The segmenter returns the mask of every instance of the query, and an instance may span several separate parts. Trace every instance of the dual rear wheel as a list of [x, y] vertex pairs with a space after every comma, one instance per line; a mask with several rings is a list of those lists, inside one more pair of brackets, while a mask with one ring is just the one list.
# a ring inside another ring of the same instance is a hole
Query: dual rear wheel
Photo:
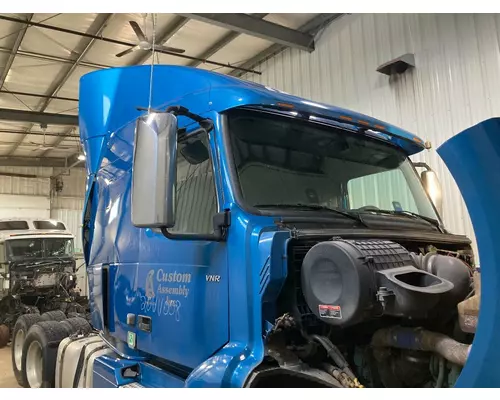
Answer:
[[77, 332], [88, 334], [91, 330], [91, 326], [85, 319], [77, 317], [66, 319], [61, 317], [65, 314], [56, 310], [42, 315], [30, 314], [23, 315], [17, 320], [14, 328], [12, 346], [12, 363], [15, 377], [21, 387], [46, 388], [54, 387], [58, 345], [65, 338]]

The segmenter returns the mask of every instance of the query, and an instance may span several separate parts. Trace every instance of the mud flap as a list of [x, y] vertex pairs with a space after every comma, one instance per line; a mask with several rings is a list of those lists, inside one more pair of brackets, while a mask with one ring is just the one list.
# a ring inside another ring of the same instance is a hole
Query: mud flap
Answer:
[[451, 172], [461, 192], [471, 218], [477, 241], [481, 266], [481, 303], [477, 330], [469, 358], [457, 382], [456, 387], [500, 387], [500, 252], [497, 248], [500, 243], [500, 118], [493, 118], [480, 123], [456, 135], [443, 144], [437, 151]]

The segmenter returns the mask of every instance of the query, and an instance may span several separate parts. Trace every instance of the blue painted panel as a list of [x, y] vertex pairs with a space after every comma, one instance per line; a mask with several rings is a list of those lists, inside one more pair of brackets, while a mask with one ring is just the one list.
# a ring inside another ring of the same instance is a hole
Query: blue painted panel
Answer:
[[121, 385], [132, 383], [134, 380], [130, 378], [122, 378], [121, 369], [135, 365], [138, 363], [106, 355], [95, 358], [93, 369], [93, 388], [115, 388]]
[[[224, 152], [224, 143], [220, 130], [220, 112], [242, 105], [267, 106], [283, 102], [293, 104], [297, 110], [330, 118], [347, 117], [385, 126], [385, 131], [399, 137], [389, 139], [410, 154], [422, 150], [422, 143], [409, 133], [371, 118], [346, 110], [301, 99], [262, 86], [201, 70], [181, 67], [157, 66], [154, 71], [153, 107], [158, 108], [174, 104], [189, 108], [192, 112], [209, 115], [217, 126], [209, 140], [217, 172], [215, 175], [220, 209], [231, 209], [231, 225], [226, 243], [196, 241], [184, 242], [172, 241], [149, 229], [137, 229], [131, 224], [130, 204], [131, 174], [135, 120], [142, 112], [136, 108], [148, 106], [150, 68], [146, 66], [105, 70], [82, 77], [80, 88], [80, 127], [86, 153], [88, 173], [96, 175], [94, 201], [92, 208], [91, 247], [88, 253], [93, 324], [99, 329], [103, 329], [102, 290], [108, 290], [109, 312], [109, 340], [121, 351], [131, 356], [154, 356], [178, 363], [194, 370], [184, 384], [189, 387], [241, 387], [250, 373], [263, 359], [263, 303], [272, 304], [286, 277], [285, 247], [289, 232], [278, 232], [272, 218], [250, 216], [236, 206], [229, 178], [229, 157]], [[152, 332], [147, 333], [125, 324], [128, 312], [152, 317]], [[128, 349], [125, 344], [128, 330], [136, 333], [139, 352]], [[107, 288], [103, 288], [101, 278], [103, 264], [109, 265], [110, 282]], [[206, 274], [220, 275], [220, 284], [211, 284], [206, 281]], [[109, 380], [103, 365], [95, 371], [104, 381]], [[266, 318], [271, 320], [276, 317], [272, 308], [266, 308]], [[106, 359], [107, 370], [120, 367]], [[157, 378], [144, 376], [148, 384]], [[186, 124], [186, 119], [179, 118], [180, 125]]]
[[[101, 264], [109, 264], [109, 278], [108, 297], [110, 318], [108, 322], [109, 334], [119, 343], [126, 343], [128, 331], [136, 332], [137, 347], [143, 353], [150, 354], [192, 368], [200, 364], [228, 342], [228, 279], [226, 245], [222, 243], [195, 241], [170, 241], [160, 233], [134, 227], [131, 221], [131, 185], [132, 147], [135, 123], [131, 123], [111, 135], [103, 151], [102, 166], [97, 174], [97, 205], [94, 222], [93, 243], [90, 254], [92, 297], [94, 326], [102, 330], [102, 309]], [[145, 332], [126, 324], [127, 313], [152, 317], [152, 332]], [[206, 275], [220, 275], [220, 283], [207, 283]], [[136, 354], [124, 347], [126, 354]]]
[[[181, 105], [188, 108], [193, 112], [200, 114], [210, 111], [219, 113], [235, 107], [244, 106], [276, 106], [279, 102], [293, 105], [296, 110], [321, 117], [337, 119], [343, 117], [353, 121], [361, 120], [373, 127], [395, 136], [394, 143], [410, 154], [423, 150], [423, 141], [414, 135], [401, 129], [371, 117], [329, 105], [314, 102], [294, 96], [257, 84], [244, 81], [224, 75], [193, 68], [173, 66], [154, 66], [152, 107], [161, 109], [169, 105]], [[81, 78], [79, 100], [80, 133], [87, 157], [86, 163], [89, 174], [98, 171], [103, 155], [103, 148], [107, 145], [109, 136], [145, 112], [136, 108], [149, 106], [150, 67], [146, 66], [131, 67], [115, 68], [94, 72], [85, 75]], [[184, 125], [187, 120], [180, 118], [180, 126]]]
[[165, 371], [160, 368], [150, 364], [146, 363], [139, 363], [140, 369], [140, 375], [138, 378], [139, 383], [145, 387], [152, 388], [182, 388], [184, 385], [184, 380], [176, 376]]
[[472, 127], [451, 138], [438, 149], [438, 153], [443, 159], [454, 178], [466, 203], [475, 231], [481, 263], [481, 306], [477, 330], [470, 355], [457, 383], [457, 387], [500, 387], [500, 254], [498, 246], [500, 242], [500, 173], [500, 118], [492, 118]]

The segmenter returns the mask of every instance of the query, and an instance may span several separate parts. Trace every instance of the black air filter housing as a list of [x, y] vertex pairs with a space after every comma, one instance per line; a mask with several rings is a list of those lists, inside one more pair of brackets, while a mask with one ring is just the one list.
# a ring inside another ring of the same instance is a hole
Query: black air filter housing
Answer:
[[425, 318], [428, 311], [438, 304], [442, 296], [451, 291], [454, 286], [451, 282], [425, 271], [416, 268], [411, 253], [397, 243], [381, 240], [334, 240], [317, 244], [311, 248], [304, 258], [301, 273], [302, 290], [307, 304], [317, 317], [328, 324], [341, 327], [352, 325], [374, 317], [384, 315]]

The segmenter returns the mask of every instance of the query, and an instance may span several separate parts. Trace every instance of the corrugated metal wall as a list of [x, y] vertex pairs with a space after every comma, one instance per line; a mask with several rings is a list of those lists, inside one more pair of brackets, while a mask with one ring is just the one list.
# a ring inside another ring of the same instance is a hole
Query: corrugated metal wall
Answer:
[[[345, 17], [333, 23], [320, 34], [315, 51], [311, 54], [295, 50], [288, 50], [260, 65], [261, 76], [247, 74], [245, 78], [297, 95], [351, 109], [376, 117], [404, 128], [432, 142], [434, 149], [415, 156], [414, 160], [426, 161], [439, 175], [444, 191], [444, 220], [450, 231], [466, 234], [474, 240], [474, 232], [465, 206], [454, 180], [435, 151], [440, 144], [461, 130], [500, 113], [500, 14], [365, 14]], [[398, 77], [388, 77], [376, 72], [378, 66], [406, 53], [415, 53], [416, 68]]]
[[[63, 187], [61, 191], [57, 193], [53, 192], [51, 198], [51, 217], [55, 219], [60, 219], [65, 222], [67, 226], [76, 237], [75, 244], [75, 250], [78, 254], [82, 252], [82, 239], [81, 234], [82, 214], [85, 192], [86, 177], [84, 169], [73, 169], [61, 176], [63, 183]], [[54, 174], [61, 173], [56, 168]]]
[[[48, 197], [50, 192], [50, 176], [52, 172], [52, 168], [13, 167], [0, 167], [0, 194], [17, 195], [27, 195]], [[21, 177], [7, 176], [10, 174], [31, 175], [36, 177]]]

